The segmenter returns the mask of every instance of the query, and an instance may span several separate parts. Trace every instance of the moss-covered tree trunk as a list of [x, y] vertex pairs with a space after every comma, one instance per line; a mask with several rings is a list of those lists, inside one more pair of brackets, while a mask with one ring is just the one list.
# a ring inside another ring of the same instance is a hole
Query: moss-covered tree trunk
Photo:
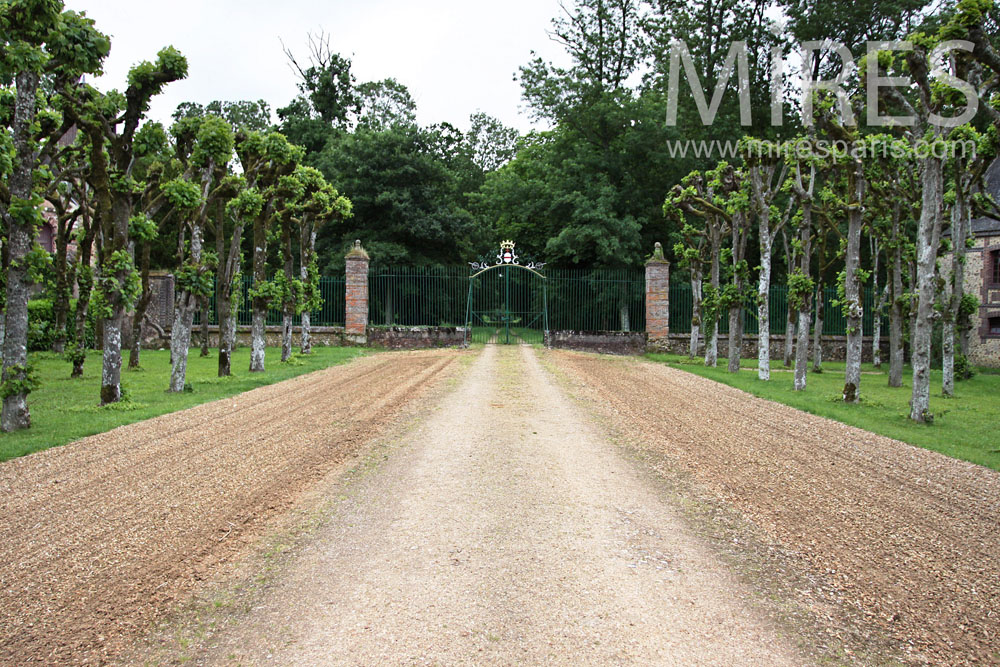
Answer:
[[844, 295], [845, 303], [841, 306], [846, 310], [847, 328], [847, 342], [845, 376], [845, 382], [842, 398], [847, 404], [860, 402], [861, 364], [863, 337], [862, 323], [863, 311], [860, 270], [861, 238], [863, 219], [862, 201], [863, 203], [864, 180], [859, 162], [850, 174], [848, 181], [849, 192], [848, 227], [844, 281]]
[[968, 205], [966, 198], [966, 189], [968, 177], [960, 164], [956, 168], [955, 181], [956, 197], [951, 212], [952, 255], [950, 267], [945, 267], [945, 303], [942, 312], [942, 391], [945, 396], [954, 396], [954, 381], [956, 327], [960, 314], [961, 303], [964, 295], [964, 272], [966, 249], [966, 239], [969, 222]]
[[[266, 318], [268, 303], [267, 297], [255, 292], [252, 302], [251, 345], [250, 372], [265, 372]], [[253, 272], [254, 287], [258, 288], [266, 282], [267, 235], [263, 219], [258, 216], [254, 223], [254, 239]]]
[[[175, 302], [175, 315], [171, 333], [171, 358], [172, 368], [169, 391], [174, 392], [183, 392], [186, 381], [186, 371], [191, 339], [194, 314], [199, 304], [199, 296], [189, 289], [182, 289]], [[195, 266], [200, 266], [202, 257], [203, 234], [199, 216], [195, 218], [192, 228], [190, 247], [190, 265]]]
[[712, 293], [711, 311], [706, 330], [705, 366], [716, 367], [718, 363], [718, 349], [719, 307], [718, 303], [720, 284], [720, 260], [722, 241], [720, 228], [716, 225], [712, 225], [709, 230], [710, 238], [710, 273], [709, 280]]
[[692, 311], [691, 329], [689, 343], [689, 358], [693, 358], [699, 354], [701, 333], [702, 314], [702, 273], [700, 264], [696, 264], [691, 267]]
[[143, 242], [141, 246], [140, 268], [142, 291], [140, 296], [136, 303], [132, 319], [132, 331], [130, 351], [128, 365], [128, 369], [138, 369], [140, 365], [140, 360], [142, 341], [142, 327], [152, 296], [149, 277], [151, 248], [151, 243]]
[[208, 296], [201, 296], [199, 299], [201, 327], [200, 344], [200, 357], [209, 357], [209, 339], [210, 333], [209, 329], [210, 311], [210, 304]]
[[912, 336], [912, 349], [913, 384], [910, 406], [910, 419], [919, 422], [926, 422], [934, 419], [929, 409], [930, 385], [931, 338], [935, 313], [936, 291], [935, 270], [941, 227], [940, 209], [943, 196], [943, 167], [940, 159], [931, 156], [921, 160], [922, 206], [916, 241], [917, 263], [916, 269], [917, 305]]
[[15, 164], [8, 180], [10, 207], [4, 214], [7, 230], [9, 261], [6, 284], [4, 319], [2, 382], [3, 407], [0, 416], [0, 430], [10, 432], [30, 427], [31, 423], [27, 399], [29, 391], [29, 370], [27, 366], [28, 299], [31, 280], [27, 259], [37, 237], [39, 213], [32, 191], [35, 160], [35, 150], [31, 135], [36, 109], [36, 92], [40, 81], [37, 73], [26, 71], [16, 75], [16, 95], [12, 130], [15, 152]]
[[[303, 224], [300, 234], [300, 279], [305, 286], [310, 280], [309, 269], [315, 256], [315, 246], [317, 234], [315, 226], [311, 224]], [[311, 354], [311, 313], [308, 307], [302, 310], [301, 316], [300, 353], [304, 355]]]

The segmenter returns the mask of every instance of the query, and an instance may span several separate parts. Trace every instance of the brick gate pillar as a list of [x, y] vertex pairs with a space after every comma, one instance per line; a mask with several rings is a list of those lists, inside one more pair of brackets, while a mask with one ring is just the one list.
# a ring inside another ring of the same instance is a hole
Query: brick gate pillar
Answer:
[[362, 247], [360, 240], [356, 240], [353, 248], [346, 254], [345, 283], [345, 337], [353, 343], [367, 344], [368, 300], [368, 276], [369, 256]]
[[661, 346], [666, 348], [669, 329], [669, 262], [664, 258], [661, 244], [656, 242], [653, 255], [647, 262], [645, 267], [646, 293], [645, 297], [647, 345], [655, 348]]

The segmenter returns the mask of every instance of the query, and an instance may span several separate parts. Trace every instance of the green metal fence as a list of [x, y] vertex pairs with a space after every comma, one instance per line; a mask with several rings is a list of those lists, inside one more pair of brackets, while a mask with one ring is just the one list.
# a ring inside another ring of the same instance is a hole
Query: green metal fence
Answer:
[[437, 266], [415, 267], [374, 266], [369, 269], [369, 323], [373, 325], [390, 326], [463, 326], [465, 321], [469, 281], [469, 266]]
[[[310, 321], [312, 326], [340, 326], [344, 325], [345, 309], [345, 277], [321, 277], [319, 283], [322, 304], [320, 308], [312, 312]], [[252, 276], [242, 276], [239, 294], [234, 296], [234, 305], [237, 309], [237, 323], [242, 326], [250, 326], [252, 318], [252, 300], [248, 294], [253, 281]], [[266, 325], [281, 325], [283, 317], [280, 307], [268, 309]], [[218, 325], [215, 292], [213, 288], [209, 310], [209, 324]], [[296, 314], [293, 325], [299, 326], [302, 318]], [[195, 324], [200, 326], [200, 311], [195, 315]]]
[[605, 331], [645, 331], [645, 272], [633, 270], [605, 270], [549, 269], [545, 271], [548, 278], [548, 304], [550, 329], [555, 330]]
[[[671, 283], [670, 288], [669, 304], [670, 310], [670, 333], [690, 333], [691, 323], [693, 307], [692, 289], [690, 283]], [[833, 304], [837, 297], [837, 287], [825, 287], [824, 291], [823, 306], [823, 335], [846, 335], [846, 320], [840, 307]], [[770, 289], [769, 304], [769, 328], [771, 334], [784, 334], [787, 323], [787, 285], [772, 285]], [[863, 303], [864, 313], [862, 323], [863, 335], [872, 335], [874, 326], [875, 306], [876, 299], [872, 289], [868, 288], [864, 291]], [[746, 300], [743, 315], [744, 334], [757, 334], [759, 330], [758, 324], [756, 295], [751, 295]], [[720, 334], [729, 334], [728, 314], [724, 313], [720, 316], [719, 327]], [[813, 321], [815, 317], [815, 298], [813, 304]], [[887, 327], [887, 320], [883, 316], [883, 327]]]
[[[642, 270], [543, 269], [547, 282], [549, 327], [553, 330], [611, 331], [645, 331], [645, 278]], [[465, 323], [470, 275], [468, 266], [438, 266], [416, 267], [374, 266], [369, 269], [369, 323], [378, 326], [461, 326]], [[345, 278], [339, 276], [319, 278], [323, 305], [311, 314], [312, 326], [343, 326], [345, 310]], [[690, 282], [674, 282], [669, 286], [670, 327], [671, 333], [689, 333], [693, 303]], [[772, 285], [770, 292], [770, 330], [773, 335], [785, 333], [787, 311], [787, 285]], [[823, 335], [845, 335], [846, 321], [840, 308], [834, 305], [836, 287], [825, 287]], [[252, 305], [249, 295], [252, 277], [244, 276], [236, 299], [238, 324], [247, 326], [251, 323]], [[744, 333], [753, 334], [758, 332], [756, 296], [747, 297], [744, 313]], [[870, 336], [873, 330], [875, 295], [869, 287], [864, 294], [863, 333]], [[267, 325], [281, 325], [281, 308], [270, 308], [267, 317]], [[217, 325], [214, 292], [210, 302], [210, 324]], [[724, 312], [719, 323], [720, 334], [728, 334], [728, 318]], [[295, 316], [294, 325], [299, 326], [301, 317]], [[199, 312], [194, 323], [201, 324]]]

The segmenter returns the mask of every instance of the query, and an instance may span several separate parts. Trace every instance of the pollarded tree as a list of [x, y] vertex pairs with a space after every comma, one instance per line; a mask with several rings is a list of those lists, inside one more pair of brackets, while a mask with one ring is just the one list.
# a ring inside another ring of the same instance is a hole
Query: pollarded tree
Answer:
[[[714, 169], [702, 174], [696, 171], [684, 178], [680, 184], [674, 187], [664, 204], [665, 216], [677, 218], [679, 211], [702, 221], [703, 227], [685, 224], [681, 231], [684, 241], [675, 246], [675, 254], [691, 273], [693, 309], [690, 356], [696, 356], [701, 325], [705, 324], [705, 366], [717, 366], [720, 280], [720, 267], [723, 237], [729, 230], [732, 216], [726, 205], [726, 197], [730, 192], [732, 180], [732, 168], [724, 161]], [[703, 273], [706, 263], [709, 268], [709, 286], [703, 286]]]
[[954, 129], [949, 137], [952, 141], [965, 142], [976, 147], [975, 155], [971, 156], [958, 152], [952, 157], [947, 166], [953, 175], [952, 188], [947, 197], [950, 203], [951, 237], [950, 241], [952, 250], [950, 266], [941, 271], [943, 283], [942, 328], [942, 389], [945, 396], [954, 396], [955, 368], [955, 346], [965, 301], [964, 281], [967, 245], [971, 240], [971, 224], [974, 193], [982, 189], [984, 172], [997, 156], [997, 129], [991, 126], [986, 134], [979, 133], [970, 124]]
[[769, 301], [773, 247], [776, 236], [786, 225], [793, 211], [794, 200], [790, 200], [784, 216], [780, 215], [773, 203], [775, 196], [781, 191], [790, 165], [784, 158], [777, 144], [747, 137], [740, 143], [750, 183], [750, 206], [757, 218], [760, 261], [757, 298], [758, 314], [758, 379], [766, 381], [770, 380], [770, 316]]
[[137, 133], [135, 142], [136, 172], [139, 182], [143, 183], [143, 191], [138, 200], [137, 209], [131, 220], [129, 233], [133, 246], [133, 256], [137, 258], [141, 287], [132, 315], [131, 346], [129, 352], [128, 369], [139, 369], [142, 343], [142, 328], [152, 296], [150, 277], [152, 247], [171, 214], [160, 216], [160, 212], [167, 203], [161, 187], [165, 179], [169, 180], [174, 175], [167, 150], [168, 144], [166, 132], [160, 123], [150, 122], [142, 126]]
[[796, 333], [795, 364], [793, 386], [795, 391], [805, 390], [807, 383], [810, 320], [812, 307], [811, 298], [815, 285], [811, 275], [813, 228], [813, 211], [820, 168], [825, 165], [813, 152], [809, 157], [796, 151], [793, 155], [795, 162], [789, 182], [791, 190], [798, 202], [799, 213], [795, 218], [793, 224], [797, 232], [797, 239], [793, 239], [799, 264], [796, 268], [789, 264], [788, 284], [789, 308], [796, 311], [797, 322]]
[[351, 202], [328, 183], [319, 171], [308, 167], [301, 167], [295, 172], [305, 188], [296, 207], [296, 213], [299, 232], [299, 244], [301, 296], [297, 309], [301, 317], [301, 329], [300, 350], [302, 354], [311, 354], [311, 312], [322, 306], [322, 299], [319, 289], [319, 274], [315, 249], [317, 233], [321, 227], [335, 221], [341, 221], [351, 216]]
[[[269, 304], [279, 293], [279, 285], [267, 278], [268, 235], [279, 214], [277, 194], [281, 178], [294, 172], [304, 153], [303, 149], [289, 143], [285, 136], [278, 132], [260, 133], [239, 131], [236, 140], [236, 152], [239, 157], [247, 185], [262, 198], [262, 204], [253, 219], [253, 284], [250, 294], [252, 300], [251, 351], [250, 372], [261, 372], [265, 370], [266, 315]], [[245, 201], [244, 213], [257, 208], [249, 202], [252, 197]]]
[[[912, 48], [899, 60], [884, 52], [879, 54], [877, 64], [881, 74], [904, 63], [916, 94], [908, 97], [895, 87], [881, 87], [879, 93], [892, 108], [904, 110], [914, 121], [913, 140], [921, 142], [918, 160], [920, 167], [922, 205], [916, 240], [916, 278], [918, 297], [912, 333], [913, 386], [909, 418], [919, 422], [930, 422], [934, 418], [929, 408], [931, 336], [934, 320], [938, 318], [937, 301], [936, 266], [942, 230], [944, 188], [944, 156], [954, 151], [954, 145], [944, 137], [948, 127], [960, 125], [963, 116], [981, 111], [993, 126], [1000, 126], [1000, 112], [994, 106], [993, 83], [1000, 74], [1000, 57], [994, 48], [985, 27], [992, 0], [963, 0], [950, 20], [934, 35], [919, 33], [912, 37]], [[957, 78], [969, 58], [983, 68], [977, 81], [983, 82], [979, 88]], [[937, 80], [941, 74], [953, 77], [941, 86]]]
[[274, 297], [280, 304], [282, 312], [282, 333], [281, 362], [287, 362], [291, 358], [293, 319], [297, 307], [303, 300], [303, 285], [296, 275], [294, 269], [293, 239], [297, 221], [295, 216], [297, 207], [305, 191], [305, 185], [299, 177], [302, 172], [299, 165], [294, 173], [280, 177], [279, 182], [272, 199], [275, 205], [276, 215], [279, 225], [281, 247], [282, 269], [275, 276], [272, 281], [275, 288]]
[[890, 387], [901, 387], [904, 362], [904, 326], [909, 310], [910, 294], [906, 289], [903, 270], [913, 252], [911, 227], [920, 214], [919, 178], [910, 141], [887, 134], [869, 136], [865, 141], [877, 151], [865, 161], [866, 179], [871, 192], [869, 203], [871, 238], [884, 255], [886, 275], [886, 301], [889, 319], [889, 364], [888, 383]]
[[[232, 185], [235, 196], [221, 210], [216, 212], [215, 232], [219, 262], [216, 284], [216, 307], [219, 331], [219, 348], [218, 377], [231, 376], [231, 355], [235, 346], [237, 319], [233, 296], [240, 287], [242, 258], [240, 250], [244, 230], [247, 224], [252, 225], [264, 208], [264, 200], [257, 188], [247, 188], [245, 178], [235, 177]], [[225, 233], [230, 220], [232, 225], [229, 237]], [[228, 249], [226, 243], [228, 237]]]
[[[179, 266], [176, 276], [178, 295], [175, 299], [175, 315], [171, 333], [171, 352], [172, 370], [169, 391], [180, 392], [184, 390], [186, 379], [186, 370], [194, 313], [211, 293], [213, 286], [213, 272], [219, 260], [215, 254], [204, 249], [204, 234], [210, 209], [224, 203], [232, 194], [231, 184], [227, 178], [229, 162], [232, 156], [234, 143], [232, 128], [228, 122], [218, 116], [210, 116], [192, 123], [178, 122], [175, 133], [178, 143], [178, 154], [186, 168], [182, 176], [164, 184], [163, 191], [167, 199], [177, 212], [180, 224], [191, 232], [189, 248], [180, 247]], [[191, 141], [189, 154], [186, 149], [189, 136]]]
[[152, 99], [169, 83], [182, 79], [187, 75], [187, 61], [175, 48], [166, 46], [159, 52], [155, 63], [145, 61], [133, 67], [128, 74], [128, 85], [124, 93], [113, 91], [103, 94], [88, 85], [80, 85], [74, 90], [65, 87], [60, 94], [67, 100], [65, 111], [89, 138], [91, 171], [88, 179], [93, 191], [97, 218], [100, 222], [104, 248], [92, 305], [95, 314], [103, 323], [103, 360], [100, 403], [109, 404], [121, 400], [121, 357], [122, 327], [125, 314], [133, 306], [141, 291], [141, 286], [130, 251], [130, 222], [143, 187], [134, 174], [136, 133]]
[[6, 289], [5, 296], [2, 382], [0, 388], [3, 401], [0, 429], [7, 432], [30, 427], [27, 396], [35, 384], [27, 360], [28, 303], [32, 262], [42, 251], [35, 241], [42, 223], [41, 198], [35, 185], [47, 177], [44, 166], [72, 124], [71, 119], [48, 110], [49, 91], [76, 84], [83, 73], [98, 73], [111, 45], [108, 38], [95, 29], [91, 20], [75, 12], [63, 11], [63, 3], [56, 0], [10, 0], [0, 4], [0, 33], [3, 43], [0, 53], [0, 80], [14, 85], [13, 107], [5, 112], [5, 124], [10, 130], [0, 133], [0, 169], [4, 183], [0, 204], [0, 215], [6, 228]]

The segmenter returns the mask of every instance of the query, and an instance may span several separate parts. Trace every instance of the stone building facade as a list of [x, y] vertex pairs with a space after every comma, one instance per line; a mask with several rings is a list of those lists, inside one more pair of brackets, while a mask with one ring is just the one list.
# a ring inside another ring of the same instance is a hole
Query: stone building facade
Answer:
[[[981, 366], [1000, 367], [1000, 220], [986, 217], [972, 220], [973, 247], [967, 250], [964, 287], [966, 293], [976, 296], [980, 303], [979, 312], [974, 316], [973, 327], [969, 337], [969, 358], [972, 363]], [[1000, 202], [1000, 160], [996, 160], [989, 168], [985, 177], [986, 185], [994, 200]]]

